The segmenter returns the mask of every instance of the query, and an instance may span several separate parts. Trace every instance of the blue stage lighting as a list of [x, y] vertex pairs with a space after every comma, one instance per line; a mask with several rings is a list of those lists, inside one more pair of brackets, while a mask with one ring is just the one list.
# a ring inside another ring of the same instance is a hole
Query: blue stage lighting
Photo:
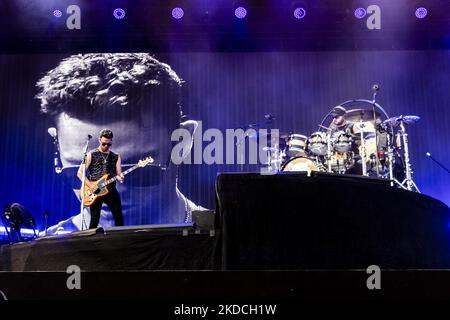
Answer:
[[240, 19], [242, 19], [246, 17], [247, 13], [247, 12], [246, 8], [240, 6], [235, 9], [235, 16]]
[[365, 17], [367, 13], [365, 8], [364, 10], [364, 8], [360, 7], [360, 8], [355, 9], [354, 14], [357, 19], [361, 19]]
[[172, 17], [176, 19], [180, 19], [183, 18], [184, 14], [184, 10], [183, 9], [179, 7], [175, 7], [172, 11]]
[[428, 10], [424, 7], [421, 7], [417, 8], [415, 12], [415, 16], [419, 19], [422, 19], [426, 17], [428, 13]]
[[294, 10], [294, 17], [297, 19], [301, 19], [305, 17], [306, 13], [306, 9], [302, 7], [299, 7]]
[[113, 16], [117, 19], [123, 19], [125, 16], [125, 10], [121, 8], [115, 8], [113, 12]]

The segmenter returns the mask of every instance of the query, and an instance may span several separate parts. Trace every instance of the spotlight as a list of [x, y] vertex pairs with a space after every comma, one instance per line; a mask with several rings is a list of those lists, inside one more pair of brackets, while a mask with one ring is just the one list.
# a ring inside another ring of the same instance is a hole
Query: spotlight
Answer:
[[240, 6], [235, 9], [235, 14], [236, 18], [243, 19], [246, 17], [247, 13], [247, 12], [246, 8], [245, 8], [241, 6]]
[[360, 7], [356, 9], [355, 8], [354, 14], [357, 19], [363, 19], [366, 15], [367, 13], [365, 8]]
[[418, 7], [415, 12], [415, 14], [416, 18], [421, 19], [425, 18], [427, 16], [428, 12], [428, 10], [424, 7]]
[[54, 10], [53, 13], [54, 17], [59, 18], [62, 16], [62, 12], [59, 10]]
[[302, 7], [298, 7], [294, 9], [294, 17], [297, 19], [303, 19], [305, 17], [306, 13], [306, 9]]
[[113, 16], [117, 19], [123, 19], [125, 16], [125, 10], [121, 8], [115, 8], [113, 12]]
[[183, 18], [184, 14], [184, 10], [183, 9], [179, 7], [175, 7], [174, 9], [173, 7], [172, 13], [172, 17], [176, 19], [180, 19]]

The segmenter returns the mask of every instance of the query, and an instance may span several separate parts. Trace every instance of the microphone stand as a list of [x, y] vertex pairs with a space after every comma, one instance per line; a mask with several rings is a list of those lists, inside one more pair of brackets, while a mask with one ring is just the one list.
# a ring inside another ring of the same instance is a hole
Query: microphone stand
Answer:
[[448, 173], [450, 174], [450, 170], [445, 166], [434, 158], [433, 158], [429, 152], [427, 152], [426, 155], [437, 164]]
[[81, 216], [81, 228], [82, 232], [84, 229], [85, 224], [87, 229], [87, 225], [85, 223], [84, 216], [84, 204], [85, 190], [86, 170], [86, 166], [85, 168], [86, 162], [87, 153], [89, 142], [92, 137], [91, 135], [88, 135], [88, 137], [85, 144], [83, 156], [83, 160], [81, 165], [82, 169], [82, 175], [81, 196], [81, 206], [80, 210]]
[[44, 213], [45, 221], [45, 236], [49, 235], [48, 234], [47, 227], [48, 229], [48, 219], [49, 211], [47, 210], [46, 209]]
[[[246, 131], [245, 132], [250, 129], [251, 129], [255, 130], [256, 138], [259, 144], [259, 133], [260, 127], [270, 124], [273, 122], [274, 118], [273, 117], [271, 118], [267, 118], [263, 121], [253, 124], [247, 124], [242, 128]], [[243, 172], [244, 171], [245, 155], [245, 143], [241, 153], [240, 152], [239, 157], [241, 160], [240, 167], [240, 171]], [[239, 151], [239, 147], [248, 135], [246, 132], [241, 139], [236, 142], [236, 146]]]

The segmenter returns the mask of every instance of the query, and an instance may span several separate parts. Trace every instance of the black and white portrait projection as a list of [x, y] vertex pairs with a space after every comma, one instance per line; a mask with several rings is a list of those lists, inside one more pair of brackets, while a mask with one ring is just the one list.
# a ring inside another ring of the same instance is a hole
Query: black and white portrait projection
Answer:
[[[319, 124], [334, 106], [353, 99], [372, 100], [372, 83], [381, 83], [377, 102], [390, 117], [402, 115], [419, 115], [421, 121], [407, 126], [411, 162], [414, 172], [414, 181], [422, 192], [449, 203], [447, 188], [450, 178], [425, 156], [426, 151], [445, 163], [449, 157], [448, 115], [441, 109], [450, 98], [446, 85], [450, 71], [449, 54], [445, 51], [373, 51], [365, 52], [177, 53], [97, 53], [75, 54], [1, 55], [1, 92], [3, 99], [2, 174], [9, 182], [2, 187], [2, 202], [26, 203], [34, 211], [40, 231], [44, 226], [44, 212], [48, 211], [51, 230], [75, 230], [81, 227], [79, 192], [82, 183], [76, 174], [83, 159], [83, 149], [90, 134], [89, 151], [97, 149], [100, 130], [107, 128], [115, 133], [110, 149], [120, 155], [123, 172], [150, 155], [155, 161], [130, 173], [117, 187], [121, 195], [125, 225], [189, 222], [192, 210], [214, 207], [214, 182], [218, 172], [258, 171], [261, 164], [238, 164], [237, 139], [234, 144], [235, 162], [226, 160], [226, 132], [254, 124], [309, 138], [320, 129]], [[205, 148], [216, 140], [207, 134], [209, 129], [218, 129], [223, 135], [223, 145], [216, 145], [217, 157], [207, 163]], [[172, 149], [182, 141], [186, 160], [179, 165], [171, 161]], [[108, 207], [104, 206], [100, 223], [106, 227], [114, 224]], [[181, 127], [197, 139], [172, 139], [172, 134]], [[249, 144], [251, 137], [245, 137], [245, 144]]]

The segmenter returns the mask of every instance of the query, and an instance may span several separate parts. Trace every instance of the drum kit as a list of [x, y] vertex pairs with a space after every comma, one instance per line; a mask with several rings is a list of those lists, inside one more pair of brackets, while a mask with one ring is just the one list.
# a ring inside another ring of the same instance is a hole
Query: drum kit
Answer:
[[391, 184], [410, 191], [420, 192], [413, 180], [409, 152], [408, 135], [406, 131], [406, 126], [418, 122], [420, 117], [412, 115], [403, 115], [389, 118], [381, 107], [382, 112], [387, 119], [381, 122], [380, 112], [372, 106], [368, 109], [359, 108], [346, 111], [344, 117], [347, 125], [340, 127], [334, 126], [332, 121], [328, 127], [323, 125], [324, 121], [319, 126], [319, 130], [309, 135], [289, 132], [279, 132], [279, 143], [263, 149], [267, 152], [267, 170], [278, 172], [308, 172], [326, 172], [338, 174], [354, 174], [389, 179]]

